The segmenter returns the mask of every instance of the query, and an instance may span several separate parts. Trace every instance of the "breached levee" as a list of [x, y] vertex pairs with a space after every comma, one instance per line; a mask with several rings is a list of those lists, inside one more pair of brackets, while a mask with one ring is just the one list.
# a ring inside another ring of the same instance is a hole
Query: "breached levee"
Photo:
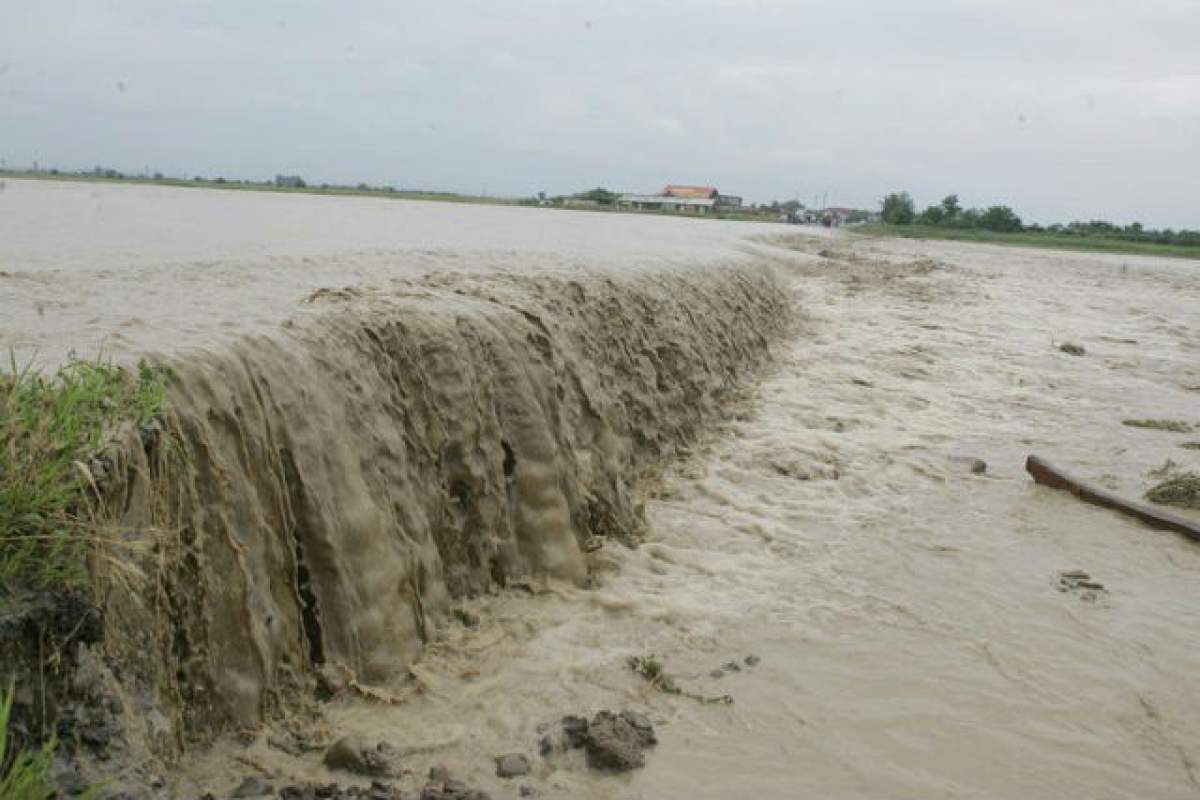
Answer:
[[143, 698], [173, 718], [170, 749], [276, 717], [312, 697], [320, 669], [337, 668], [367, 684], [383, 684], [406, 668], [456, 597], [476, 595], [524, 579], [586, 580], [585, 548], [593, 536], [635, 541], [641, 520], [635, 489], [720, 414], [722, 404], [769, 355], [769, 346], [789, 325], [789, 303], [770, 266], [741, 263], [723, 267], [529, 276], [437, 275], [382, 291], [320, 291], [310, 299], [328, 310], [287, 324], [277, 336], [244, 339], [228, 350], [176, 359], [164, 423], [180, 447], [128, 447], [111, 494], [123, 527], [155, 540], [142, 568], [151, 578], [140, 592], [105, 592], [106, 651]]

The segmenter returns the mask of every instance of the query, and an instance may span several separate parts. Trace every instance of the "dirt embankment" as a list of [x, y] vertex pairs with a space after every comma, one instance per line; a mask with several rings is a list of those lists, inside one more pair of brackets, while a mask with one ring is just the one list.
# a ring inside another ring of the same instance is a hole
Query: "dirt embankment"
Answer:
[[155, 448], [130, 446], [119, 460], [109, 493], [122, 531], [142, 542], [139, 580], [128, 570], [102, 574], [106, 661], [122, 673], [126, 735], [166, 758], [222, 732], [285, 721], [309, 709], [329, 678], [368, 688], [399, 678], [459, 598], [546, 580], [588, 581], [588, 552], [602, 539], [635, 540], [641, 523], [637, 483], [654, 474], [719, 413], [723, 402], [770, 356], [770, 344], [787, 330], [791, 310], [770, 268], [744, 265], [623, 275], [439, 277], [404, 283], [387, 292], [317, 292], [311, 299], [329, 312], [284, 327], [278, 337], [245, 339], [229, 350], [176, 360], [165, 422], [167, 434]]

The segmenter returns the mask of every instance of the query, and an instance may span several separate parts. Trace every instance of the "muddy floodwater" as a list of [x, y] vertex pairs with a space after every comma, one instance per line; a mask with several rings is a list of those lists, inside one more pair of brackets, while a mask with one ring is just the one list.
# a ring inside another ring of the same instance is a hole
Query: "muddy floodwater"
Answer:
[[0, 341], [20, 354], [49, 364], [74, 355], [130, 358], [148, 350], [171, 353], [226, 344], [242, 334], [264, 332], [309, 310], [304, 302], [316, 290], [389, 288], [394, 282], [437, 272], [530, 274], [586, 268], [620, 270], [678, 262], [696, 264], [746, 257], [742, 235], [763, 225], [713, 226], [702, 221], [523, 208], [312, 195], [20, 180], [6, 180], [0, 194]]
[[[498, 797], [516, 797], [522, 785], [545, 798], [1061, 798], [1187, 798], [1200, 796], [1200, 545], [1033, 484], [1022, 468], [1030, 452], [1126, 497], [1139, 498], [1161, 474], [1200, 467], [1200, 450], [1180, 446], [1200, 439], [1200, 262], [879, 239], [770, 226], [550, 211], [12, 181], [0, 199], [0, 340], [6, 346], [55, 352], [116, 337], [122, 353], [152, 346], [159, 330], [195, 346], [215, 347], [234, 331], [269, 332], [317, 288], [387, 284], [394, 276], [485, 265], [490, 269], [653, 268], [654, 264], [763, 262], [778, 274], [798, 317], [765, 373], [661, 478], [639, 487], [647, 525], [636, 549], [611, 540], [589, 555], [591, 584], [546, 581], [460, 602], [460, 619], [437, 625], [412, 668], [377, 694], [328, 703], [321, 727], [395, 743], [416, 787], [434, 764]], [[659, 738], [643, 768], [624, 775], [596, 773], [575, 754], [539, 755], [539, 741], [566, 713], [591, 715], [602, 708], [646, 712]], [[176, 787], [182, 796], [228, 793], [250, 766], [280, 782], [341, 780], [310, 754], [284, 752], [263, 736], [227, 740], [189, 758]], [[628, 667], [629, 658], [653, 655], [682, 693], [664, 692]], [[40, 237], [23, 226], [95, 213], [67, 237]], [[528, 754], [533, 770], [515, 781], [495, 776], [495, 755]], [[1180, 419], [1197, 427], [1192, 435], [1125, 426], [1130, 418]]]

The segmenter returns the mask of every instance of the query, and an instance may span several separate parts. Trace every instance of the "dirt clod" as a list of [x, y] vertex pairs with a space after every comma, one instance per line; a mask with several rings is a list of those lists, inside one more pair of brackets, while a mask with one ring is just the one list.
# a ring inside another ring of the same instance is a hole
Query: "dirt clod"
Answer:
[[398, 760], [391, 746], [386, 743], [381, 743], [371, 746], [361, 736], [349, 735], [338, 740], [327, 751], [324, 758], [324, 764], [331, 769], [338, 769], [369, 776], [394, 777], [400, 774]]
[[657, 743], [653, 727], [644, 715], [628, 712], [617, 715], [607, 711], [600, 711], [591, 721], [585, 746], [589, 765], [596, 769], [622, 772], [642, 767], [645, 763], [644, 750]]
[[260, 778], [253, 776], [247, 776], [233, 791], [230, 796], [235, 799], [260, 797], [274, 793], [274, 787]]
[[517, 753], [511, 753], [496, 757], [496, 775], [502, 778], [509, 778], [522, 776], [530, 773], [530, 764], [528, 759], [525, 755]]

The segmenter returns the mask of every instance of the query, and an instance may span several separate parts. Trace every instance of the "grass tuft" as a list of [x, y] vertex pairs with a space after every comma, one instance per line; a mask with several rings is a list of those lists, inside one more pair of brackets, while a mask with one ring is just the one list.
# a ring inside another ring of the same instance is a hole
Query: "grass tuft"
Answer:
[[1189, 433], [1194, 430], [1194, 426], [1187, 422], [1179, 420], [1159, 419], [1127, 419], [1122, 421], [1122, 424], [1132, 427], [1160, 430], [1177, 433]]
[[1059, 345], [1059, 350], [1065, 353], [1076, 356], [1084, 356], [1086, 353], [1086, 349], [1081, 345], [1069, 342]]
[[1146, 498], [1154, 503], [1192, 509], [1200, 509], [1200, 473], [1192, 472], [1184, 472], [1176, 475], [1155, 486], [1146, 493]]
[[167, 372], [142, 361], [134, 372], [102, 361], [71, 361], [48, 376], [29, 367], [19, 368], [13, 356], [7, 370], [0, 366], [0, 596], [11, 590], [77, 587], [86, 582], [85, 552], [96, 529], [88, 491], [95, 491], [97, 479], [89, 462], [100, 454], [114, 430], [124, 422], [138, 426], [151, 422], [162, 409]]

